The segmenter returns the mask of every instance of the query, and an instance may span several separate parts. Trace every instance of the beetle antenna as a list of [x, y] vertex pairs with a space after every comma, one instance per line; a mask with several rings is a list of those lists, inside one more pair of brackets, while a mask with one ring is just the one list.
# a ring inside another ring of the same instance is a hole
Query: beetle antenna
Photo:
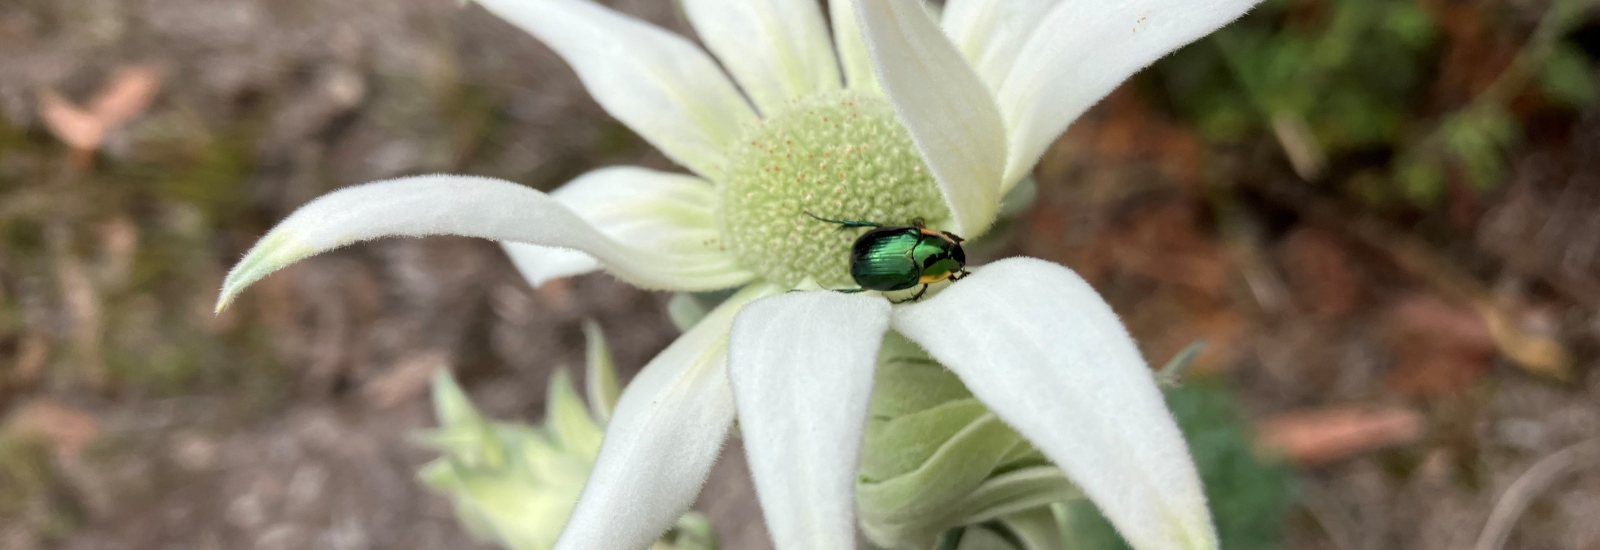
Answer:
[[802, 210], [804, 214], [814, 219], [829, 223], [838, 224], [840, 230], [862, 227], [882, 227], [882, 224], [871, 222], [843, 220], [839, 220], [820, 217], [808, 211]]

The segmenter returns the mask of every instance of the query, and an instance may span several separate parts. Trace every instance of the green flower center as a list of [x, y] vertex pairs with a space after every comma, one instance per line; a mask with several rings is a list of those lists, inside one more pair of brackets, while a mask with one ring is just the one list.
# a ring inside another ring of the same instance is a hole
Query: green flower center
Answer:
[[917, 217], [936, 227], [949, 216], [938, 186], [886, 99], [862, 93], [844, 92], [801, 97], [748, 131], [732, 151], [720, 190], [718, 219], [724, 240], [744, 266], [772, 281], [793, 287], [809, 277], [824, 287], [840, 288], [853, 286], [847, 266], [851, 245], [864, 229], [839, 231], [839, 226], [811, 218], [805, 212], [829, 219], [873, 222], [893, 226], [907, 225]]

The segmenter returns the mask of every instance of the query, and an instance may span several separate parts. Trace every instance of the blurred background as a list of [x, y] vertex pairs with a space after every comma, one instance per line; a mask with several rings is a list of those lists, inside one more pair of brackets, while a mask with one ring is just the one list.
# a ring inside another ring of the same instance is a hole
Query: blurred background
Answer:
[[[221, 317], [210, 312], [225, 270], [268, 228], [298, 206], [336, 187], [416, 173], [451, 172], [500, 177], [548, 190], [593, 167], [627, 163], [671, 170], [671, 164], [601, 110], [548, 48], [479, 9], [447, 0], [6, 0], [0, 3], [0, 549], [279, 549], [478, 548], [457, 527], [447, 501], [420, 489], [413, 472], [432, 455], [409, 435], [432, 424], [425, 388], [434, 369], [451, 368], [486, 412], [502, 419], [537, 420], [552, 369], [583, 365], [582, 319], [604, 327], [626, 377], [676, 336], [661, 296], [595, 274], [530, 290], [493, 243], [456, 238], [385, 240], [325, 254], [265, 279]], [[1600, 550], [1600, 168], [1600, 13], [1592, 0], [1269, 0], [1242, 21], [1154, 65], [1089, 112], [1048, 152], [1037, 173], [1038, 201], [1002, 232], [992, 258], [1023, 253], [1071, 265], [1104, 292], [1156, 365], [1198, 339], [1209, 344], [1172, 402], [1200, 463], [1227, 548], [1361, 550], [1474, 548]], [[736, 441], [718, 467], [700, 504], [731, 549], [768, 547]], [[689, 34], [670, 1], [624, 0], [606, 4]], [[1084, 548], [1112, 545], [1109, 529], [1084, 520]]]

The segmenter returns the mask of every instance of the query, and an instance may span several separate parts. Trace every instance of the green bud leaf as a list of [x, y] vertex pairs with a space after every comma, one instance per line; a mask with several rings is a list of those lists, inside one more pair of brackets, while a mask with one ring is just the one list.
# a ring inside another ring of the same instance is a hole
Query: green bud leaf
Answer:
[[985, 527], [975, 527], [964, 530], [960, 536], [960, 541], [953, 550], [1021, 550], [1017, 545], [996, 530]]
[[1061, 526], [1052, 507], [1044, 506], [1010, 515], [999, 521], [1019, 541], [1022, 550], [1063, 550], [1068, 548]]
[[720, 546], [713, 527], [708, 519], [702, 514], [691, 511], [680, 518], [677, 524], [650, 550], [718, 550]]
[[582, 324], [586, 342], [586, 392], [596, 418], [602, 425], [607, 421], [621, 393], [614, 360], [603, 332], [598, 323], [588, 319]]
[[917, 345], [891, 331], [883, 344], [863, 447], [857, 493], [859, 520], [868, 537], [881, 546], [892, 548], [929, 548], [948, 528], [969, 523], [973, 518], [991, 519], [1013, 511], [1077, 497], [1077, 493], [1053, 467], [1027, 468], [1044, 464], [1042, 456], [973, 397], [954, 375], [929, 358]]
[[686, 293], [676, 293], [670, 299], [667, 305], [667, 312], [671, 321], [681, 331], [685, 332], [694, 326], [709, 313], [710, 308], [692, 294]]
[[960, 517], [957, 523], [963, 525], [975, 524], [1047, 507], [1052, 504], [1083, 499], [1081, 492], [1054, 466], [1036, 466], [997, 475], [985, 481], [976, 489], [961, 499], [951, 510], [951, 515]]
[[564, 369], [555, 372], [548, 381], [546, 423], [557, 447], [563, 452], [574, 454], [592, 462], [597, 456], [603, 433], [601, 428], [591, 416], [589, 410], [578, 396], [570, 376]]

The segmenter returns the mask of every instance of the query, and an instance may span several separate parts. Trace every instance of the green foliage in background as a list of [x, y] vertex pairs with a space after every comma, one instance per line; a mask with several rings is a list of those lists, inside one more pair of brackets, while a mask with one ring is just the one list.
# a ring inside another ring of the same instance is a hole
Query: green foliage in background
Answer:
[[1345, 184], [1346, 191], [1373, 204], [1399, 198], [1416, 207], [1436, 205], [1454, 173], [1477, 190], [1494, 189], [1505, 177], [1505, 156], [1522, 141], [1523, 129], [1509, 103], [1530, 90], [1551, 105], [1583, 108], [1600, 99], [1593, 59], [1564, 38], [1597, 4], [1596, 0], [1552, 0], [1533, 29], [1517, 28], [1514, 17], [1500, 17], [1520, 6], [1490, 4], [1483, 8], [1484, 23], [1501, 35], [1516, 36], [1523, 44], [1510, 64], [1486, 89], [1442, 114], [1426, 114], [1423, 107], [1448, 44], [1443, 43], [1433, 14], [1417, 0], [1270, 0], [1241, 21], [1157, 64], [1157, 72], [1176, 111], [1196, 124], [1204, 138], [1215, 143], [1231, 143], [1268, 135], [1275, 139], [1301, 177], [1314, 180], [1323, 176], [1328, 160], [1360, 152], [1379, 153], [1391, 159], [1386, 165], [1358, 171]]
[[[1231, 393], [1217, 385], [1205, 383], [1190, 383], [1167, 392], [1167, 402], [1185, 435], [1198, 466], [1220, 538], [1220, 547], [1230, 550], [1266, 550], [1278, 547], [1283, 522], [1294, 501], [1291, 470], [1286, 464], [1264, 461], [1253, 453], [1250, 432], [1243, 422]], [[1111, 526], [1087, 500], [1069, 504], [1064, 524], [1069, 548], [1129, 549]]]
[[1194, 120], [1206, 138], [1221, 142], [1235, 141], [1271, 128], [1273, 117], [1291, 116], [1306, 121], [1317, 141], [1333, 152], [1394, 142], [1426, 77], [1426, 64], [1437, 33], [1430, 16], [1412, 0], [1343, 0], [1336, 2], [1297, 0], [1269, 0], [1241, 21], [1216, 33], [1213, 38], [1180, 51], [1157, 66], [1177, 109]]

